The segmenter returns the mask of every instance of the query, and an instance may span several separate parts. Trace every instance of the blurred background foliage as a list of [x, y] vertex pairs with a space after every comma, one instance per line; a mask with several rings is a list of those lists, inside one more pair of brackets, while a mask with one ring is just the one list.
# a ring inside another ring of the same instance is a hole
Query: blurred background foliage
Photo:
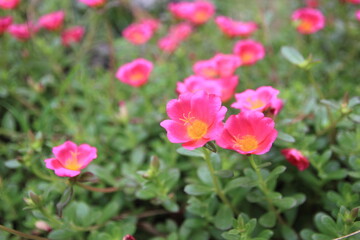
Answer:
[[[227, 150], [221, 150], [211, 158], [222, 178], [222, 184], [229, 198], [240, 214], [235, 216], [221, 205], [213, 191], [208, 171], [203, 160], [194, 153], [178, 151], [179, 145], [170, 143], [159, 123], [166, 118], [165, 110], [166, 102], [175, 97], [176, 83], [191, 75], [193, 62], [210, 58], [217, 52], [230, 53], [236, 40], [225, 37], [217, 28], [213, 20], [201, 26], [172, 54], [162, 53], [155, 44], [175, 21], [166, 10], [167, 1], [110, 1], [104, 8], [95, 10], [75, 1], [50, 1], [31, 0], [22, 2], [17, 10], [9, 11], [1, 10], [0, 15], [11, 15], [16, 23], [35, 19], [46, 13], [62, 9], [66, 12], [65, 25], [84, 25], [87, 31], [82, 42], [69, 48], [62, 47], [58, 34], [41, 31], [27, 42], [19, 42], [7, 34], [0, 37], [0, 224], [14, 229], [55, 239], [120, 239], [126, 234], [133, 234], [138, 239], [167, 240], [184, 239], [332, 239], [360, 229], [358, 218], [360, 183], [360, 126], [359, 92], [360, 24], [353, 16], [357, 6], [334, 0], [322, 1], [320, 8], [327, 19], [325, 29], [313, 35], [303, 36], [296, 32], [290, 21], [291, 12], [305, 4], [301, 1], [270, 1], [222, 0], [214, 1], [218, 14], [246, 21], [256, 21], [261, 27], [252, 37], [264, 44], [267, 52], [265, 59], [250, 67], [242, 67], [237, 71], [240, 81], [236, 92], [269, 84], [280, 90], [280, 98], [284, 99], [285, 106], [276, 120], [276, 128], [285, 134], [277, 140], [271, 152], [260, 158], [272, 164], [262, 169], [262, 174], [267, 177], [273, 200], [286, 224], [278, 221], [275, 215], [266, 209], [263, 196], [254, 186], [255, 177], [246, 157]], [[64, 210], [62, 219], [56, 218], [56, 205], [67, 186], [66, 180], [58, 177], [45, 167], [43, 160], [51, 156], [51, 148], [60, 144], [67, 140], [89, 144], [98, 148], [98, 158], [86, 169], [99, 177], [96, 187], [115, 187], [121, 190], [111, 193], [92, 192], [75, 186], [74, 200]], [[113, 75], [120, 65], [140, 57], [153, 61], [155, 68], [147, 85], [137, 89], [119, 82]], [[163, 23], [159, 32], [144, 46], [135, 46], [121, 38], [121, 30], [144, 15], [159, 18]], [[279, 150], [286, 147], [295, 147], [303, 151], [311, 163], [310, 168], [301, 172], [286, 162]], [[294, 65], [280, 53], [283, 46], [293, 47], [306, 58], [310, 55], [317, 63], [308, 71]], [[49, 233], [36, 229], [35, 222], [45, 220], [53, 230]], [[21, 239], [0, 230], [0, 239]], [[238, 112], [229, 108], [230, 115]], [[233, 99], [224, 105], [229, 107]], [[311, 82], [312, 77], [318, 89]]]

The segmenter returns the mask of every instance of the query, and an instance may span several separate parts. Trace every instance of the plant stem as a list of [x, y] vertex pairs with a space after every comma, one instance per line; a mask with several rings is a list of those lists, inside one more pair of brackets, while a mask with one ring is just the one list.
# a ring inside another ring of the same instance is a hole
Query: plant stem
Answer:
[[21, 237], [26, 239], [41, 240], [48, 240], [50, 239], [45, 238], [32, 235], [21, 232], [4, 226], [2, 225], [0, 225], [0, 230], [2, 230], [10, 233]]
[[81, 187], [88, 190], [96, 192], [108, 193], [115, 192], [119, 190], [120, 189], [115, 187], [103, 188], [98, 188], [94, 187], [78, 182], [76, 184]]
[[360, 230], [357, 231], [344, 236], [334, 239], [332, 240], [339, 240], [347, 238], [351, 236], [353, 236], [360, 233]]
[[266, 202], [267, 200], [269, 210], [275, 213], [276, 216], [280, 224], [286, 224], [285, 222], [275, 207], [270, 197], [269, 198], [270, 191], [267, 186], [266, 182], [263, 178], [262, 173], [261, 175], [260, 169], [254, 159], [253, 153], [249, 158], [250, 159], [250, 163], [252, 167], [255, 171], [258, 177], [258, 186], [265, 196]]
[[321, 99], [324, 99], [324, 95], [321, 90], [321, 89], [317, 83], [311, 70], [306, 71], [308, 72], [308, 78], [313, 87], [316, 91], [318, 95]]
[[235, 209], [227, 198], [222, 189], [220, 185], [220, 183], [217, 176], [215, 175], [215, 171], [211, 162], [210, 156], [210, 152], [208, 149], [204, 148], [203, 147], [203, 151], [205, 156], [204, 158], [205, 160], [211, 175], [212, 180], [215, 188], [216, 193], [222, 201], [225, 204], [237, 215], [238, 215], [238, 211]]

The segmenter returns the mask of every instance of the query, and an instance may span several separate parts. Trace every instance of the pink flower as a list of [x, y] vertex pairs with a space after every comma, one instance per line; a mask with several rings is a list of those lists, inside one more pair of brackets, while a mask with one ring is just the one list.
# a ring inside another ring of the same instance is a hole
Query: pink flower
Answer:
[[221, 97], [222, 93], [222, 86], [220, 82], [221, 81], [211, 81], [201, 76], [190, 76], [183, 81], [185, 82], [178, 82], [177, 85], [177, 89], [176, 89], [179, 94], [188, 93], [193, 93], [201, 90], [206, 92], [209, 94], [213, 94], [218, 96]]
[[44, 160], [46, 164], [46, 167], [50, 169], [55, 171], [55, 174], [61, 177], [73, 177], [79, 175], [82, 169], [86, 167], [93, 159], [97, 158], [97, 149], [87, 144], [83, 144], [78, 146], [74, 143], [70, 141], [67, 141], [62, 144], [53, 148], [52, 151], [55, 157], [56, 158], [51, 158]]
[[0, 17], [0, 35], [4, 33], [12, 23], [12, 17], [10, 16], [6, 16], [8, 17]]
[[264, 117], [263, 113], [254, 111], [248, 111], [242, 112], [236, 115], [231, 115], [225, 123], [223, 130], [219, 138], [217, 138], [216, 143], [221, 147], [227, 149], [231, 149], [236, 151], [241, 154], [254, 154], [259, 155], [267, 153], [270, 149], [277, 136], [277, 132], [274, 127], [275, 123], [271, 118]]
[[16, 8], [20, 1], [21, 0], [0, 0], [0, 8], [5, 9], [12, 9]]
[[222, 32], [226, 35], [230, 37], [234, 37], [238, 36], [243, 37], [247, 37], [249, 36], [258, 29], [257, 24], [254, 22], [245, 22], [235, 21], [232, 19], [228, 17], [224, 16], [218, 16], [215, 21], [218, 26]]
[[354, 4], [360, 4], [360, 0], [345, 0], [345, 2], [348, 2]]
[[181, 143], [184, 148], [191, 150], [205, 145], [209, 141], [216, 139], [221, 131], [223, 125], [222, 120], [224, 119], [227, 109], [221, 105], [221, 99], [217, 96], [213, 94], [208, 94], [204, 91], [196, 91], [198, 92], [181, 94], [178, 99], [174, 99], [168, 102], [166, 109], [167, 113], [171, 120], [165, 120], [160, 123], [161, 126], [166, 129], [169, 141], [173, 143]]
[[190, 14], [189, 15], [187, 20], [195, 24], [203, 24], [209, 20], [214, 14], [215, 12], [215, 8], [213, 4], [209, 2], [200, 0], [194, 2], [194, 8], [192, 13]]
[[169, 36], [177, 40], [178, 41], [182, 41], [186, 39], [192, 33], [193, 29], [191, 25], [187, 23], [183, 22], [185, 23], [180, 23], [171, 27], [169, 31]]
[[127, 236], [124, 236], [122, 240], [136, 240], [133, 236], [129, 235], [125, 235]]
[[296, 24], [296, 28], [299, 33], [306, 34], [311, 34], [316, 32], [324, 28], [325, 24], [325, 18], [321, 11], [316, 9], [310, 8], [303, 8], [296, 10], [292, 15], [292, 21]]
[[149, 61], [145, 59], [139, 58], [129, 63], [125, 64], [119, 68], [116, 74], [116, 78], [117, 78], [122, 82], [129, 85], [136, 87], [142, 86], [143, 85], [147, 82], [151, 72], [153, 68], [153, 64]]
[[264, 58], [265, 54], [265, 49], [262, 44], [253, 40], [239, 40], [235, 45], [233, 50], [234, 54], [240, 57], [243, 66], [244, 65], [252, 65], [254, 64], [258, 61]]
[[85, 4], [90, 7], [100, 7], [104, 5], [106, 1], [107, 0], [78, 0], [81, 2]]
[[257, 90], [248, 89], [241, 93], [235, 94], [236, 102], [231, 105], [231, 107], [238, 109], [242, 111], [258, 111], [262, 112], [269, 111], [272, 115], [277, 115], [282, 108], [283, 104], [282, 100], [276, 97], [280, 92], [276, 89], [275, 89], [270, 86], [263, 86], [256, 89]]
[[[355, 14], [357, 20], [360, 21], [360, 10], [357, 10]], [[0, 25], [1, 25], [1, 24], [0, 23]], [[1, 28], [1, 27], [0, 26], [0, 28]]]
[[175, 51], [179, 45], [179, 41], [174, 38], [170, 36], [166, 36], [162, 38], [158, 41], [158, 47], [162, 50], [166, 52], [171, 53]]
[[306, 6], [310, 8], [317, 8], [319, 5], [320, 0], [306, 0]]
[[281, 152], [290, 163], [295, 166], [301, 171], [302, 171], [309, 167], [310, 164], [308, 159], [298, 150], [293, 148], [288, 148], [290, 149], [285, 149], [281, 150]]
[[226, 78], [232, 76], [236, 70], [241, 64], [241, 61], [239, 57], [235, 55], [218, 53], [212, 58], [208, 60], [203, 60], [198, 62], [194, 64], [193, 69], [193, 70], [197, 76], [198, 75], [208, 78]]
[[40, 27], [42, 27], [48, 30], [53, 31], [60, 29], [62, 27], [65, 15], [64, 11], [57, 11], [45, 15], [40, 18], [38, 22]]
[[221, 99], [224, 103], [225, 102], [232, 98], [238, 84], [238, 76], [231, 76], [233, 77], [229, 77], [210, 81], [217, 81], [222, 85], [221, 94]]
[[69, 46], [74, 43], [80, 42], [84, 35], [85, 31], [84, 27], [80, 26], [74, 26], [63, 31], [61, 35], [61, 41], [63, 46]]
[[134, 23], [130, 25], [123, 30], [123, 37], [132, 44], [139, 45], [146, 43], [152, 36], [153, 34], [152, 27], [148, 24]]
[[33, 24], [29, 22], [28, 23], [20, 24], [15, 24], [11, 25], [8, 29], [8, 32], [15, 38], [22, 41], [28, 40], [32, 36], [35, 31], [35, 28]]
[[161, 24], [159, 20], [150, 18], [146, 19], [142, 19], [140, 22], [140, 24], [142, 24], [146, 25], [150, 28], [152, 32], [156, 32], [159, 28]]
[[194, 24], [202, 24], [208, 21], [212, 16], [215, 12], [215, 8], [213, 4], [209, 2], [201, 0], [197, 0], [199, 1], [192, 2], [188, 2], [170, 3], [168, 6], [169, 11], [177, 18], [187, 20]]

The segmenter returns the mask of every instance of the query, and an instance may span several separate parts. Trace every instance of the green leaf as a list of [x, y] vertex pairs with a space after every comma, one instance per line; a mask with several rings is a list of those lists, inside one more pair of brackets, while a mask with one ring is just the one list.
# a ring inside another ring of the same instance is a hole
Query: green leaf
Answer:
[[204, 158], [204, 154], [200, 149], [190, 150], [186, 149], [181, 147], [176, 150], [178, 154], [191, 157], [199, 157]]
[[289, 197], [285, 197], [283, 198], [278, 200], [274, 202], [276, 206], [278, 206], [280, 209], [285, 210], [292, 208], [296, 206], [297, 202], [294, 198]]
[[22, 165], [21, 164], [18, 160], [14, 159], [6, 161], [5, 160], [4, 164], [7, 168], [16, 169], [14, 168], [18, 168]]
[[287, 46], [283, 46], [281, 49], [281, 54], [289, 61], [295, 65], [298, 65], [305, 64], [303, 63], [307, 61], [305, 59], [295, 48]]
[[57, 229], [59, 230], [55, 230], [51, 231], [49, 235], [48, 236], [49, 239], [54, 240], [66, 240], [71, 239], [71, 238], [74, 234], [75, 233], [67, 229]]
[[187, 185], [184, 190], [187, 194], [197, 196], [202, 195], [209, 194], [213, 192], [213, 189], [211, 187], [203, 185], [195, 184], [189, 184], [191, 185]]
[[86, 226], [90, 225], [92, 220], [89, 216], [90, 216], [90, 210], [89, 206], [86, 203], [82, 202], [78, 202], [76, 206], [76, 220], [80, 222], [82, 225]]
[[286, 167], [281, 165], [275, 168], [275, 169], [271, 171], [271, 173], [267, 176], [266, 181], [271, 181], [276, 178], [282, 173], [286, 170]]
[[215, 216], [214, 220], [215, 226], [216, 227], [221, 230], [225, 230], [230, 228], [232, 226], [233, 216], [232, 210], [226, 205], [221, 205]]
[[220, 177], [223, 178], [230, 178], [234, 176], [234, 175], [233, 171], [229, 170], [218, 170], [220, 171], [216, 171], [215, 174]]
[[142, 190], [141, 188], [137, 193], [136, 191], [136, 196], [137, 198], [145, 200], [150, 199], [156, 197], [157, 189], [157, 187], [152, 185], [147, 185], [149, 186], [145, 186]]
[[333, 219], [327, 215], [323, 213], [319, 213], [315, 215], [315, 223], [316, 227], [321, 231], [319, 232], [335, 237], [337, 237], [337, 225]]
[[179, 211], [179, 207], [177, 203], [174, 201], [170, 199], [165, 199], [167, 200], [163, 201], [162, 205], [163, 203], [163, 205], [168, 211], [173, 212], [177, 212]]
[[290, 135], [280, 131], [278, 131], [278, 134], [277, 139], [280, 140], [291, 143], [294, 143], [295, 141], [294, 137], [293, 137]]
[[200, 166], [197, 170], [197, 174], [201, 181], [205, 184], [212, 186], [213, 184], [212, 178], [207, 166], [205, 165]]
[[225, 190], [226, 192], [236, 188], [243, 187], [249, 188], [253, 187], [257, 185], [256, 181], [251, 180], [249, 177], [240, 177], [232, 180], [226, 185]]
[[261, 216], [259, 220], [259, 224], [260, 224], [265, 227], [267, 228], [271, 228], [275, 226], [276, 222], [276, 214], [273, 212], [268, 212]]
[[98, 220], [96, 221], [100, 224], [103, 223], [111, 218], [117, 214], [120, 208], [120, 205], [119, 200], [116, 199], [107, 204], [106, 205], [102, 210], [101, 214]]
[[296, 233], [293, 229], [286, 225], [281, 225], [281, 231], [283, 238], [283, 239], [290, 240], [298, 240], [298, 237]]

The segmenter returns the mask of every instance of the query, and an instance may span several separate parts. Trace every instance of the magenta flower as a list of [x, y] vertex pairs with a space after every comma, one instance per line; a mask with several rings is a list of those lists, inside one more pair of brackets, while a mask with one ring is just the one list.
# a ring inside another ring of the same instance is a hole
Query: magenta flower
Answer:
[[269, 86], [263, 86], [256, 89], [257, 90], [248, 89], [241, 93], [235, 94], [236, 102], [231, 105], [231, 107], [238, 109], [242, 111], [258, 111], [262, 112], [269, 111], [274, 115], [277, 115], [282, 108], [283, 104], [282, 100], [277, 97], [280, 92], [276, 89]]
[[240, 57], [243, 66], [244, 65], [252, 65], [254, 64], [265, 57], [265, 49], [261, 43], [248, 39], [250, 40], [241, 40], [236, 43], [232, 52], [236, 55]]
[[4, 33], [9, 27], [12, 23], [12, 18], [11, 16], [8, 16], [4, 17], [0, 17], [0, 35]]
[[179, 45], [179, 41], [174, 38], [173, 38], [169, 36], [165, 36], [159, 40], [157, 44], [159, 48], [165, 52], [171, 53], [175, 51]]
[[319, 6], [320, 2], [320, 0], [306, 0], [306, 6], [310, 8], [317, 8]]
[[192, 2], [188, 2], [170, 3], [168, 6], [169, 11], [177, 18], [189, 21], [194, 24], [199, 25], [197, 24], [202, 24], [206, 22], [212, 17], [215, 12], [215, 7], [212, 3], [202, 0], [197, 0], [199, 1]]
[[258, 29], [257, 24], [254, 22], [246, 22], [236, 21], [228, 17], [224, 16], [218, 16], [215, 21], [218, 26], [222, 32], [226, 35], [230, 37], [238, 37], [236, 36], [243, 37], [247, 37], [249, 36]]
[[360, 4], [360, 0], [345, 0], [345, 2], [348, 2], [354, 4]]
[[39, 26], [48, 30], [53, 31], [60, 29], [62, 27], [65, 15], [64, 11], [57, 11], [45, 15], [41, 17], [38, 21]]
[[153, 64], [149, 61], [145, 59], [139, 58], [129, 63], [122, 65], [118, 70], [116, 74], [116, 79], [117, 77], [120, 81], [124, 83], [135, 87], [139, 87], [145, 84], [148, 80], [153, 68]]
[[158, 19], [146, 18], [147, 19], [143, 19], [138, 23], [146, 25], [150, 28], [152, 32], [156, 32], [159, 28], [161, 24], [161, 23]]
[[133, 23], [124, 29], [122, 33], [124, 38], [131, 43], [135, 45], [140, 45], [145, 43], [152, 37], [153, 33], [152, 26], [146, 23]]
[[55, 157], [55, 158], [44, 159], [47, 168], [55, 171], [55, 174], [61, 177], [73, 177], [79, 175], [82, 169], [83, 169], [93, 160], [97, 157], [97, 149], [87, 144], [82, 144], [78, 146], [74, 143], [70, 141], [67, 141], [62, 144], [53, 148], [52, 151]]
[[290, 163], [295, 166], [301, 171], [302, 171], [309, 167], [310, 164], [308, 159], [298, 150], [293, 148], [288, 148], [290, 149], [285, 149], [281, 150], [281, 152]]
[[221, 105], [221, 99], [217, 96], [213, 94], [208, 94], [204, 91], [196, 91], [198, 92], [181, 94], [178, 99], [174, 99], [168, 102], [166, 109], [167, 113], [171, 120], [165, 120], [160, 123], [161, 126], [166, 129], [169, 141], [173, 143], [182, 143], [182, 146], [187, 149], [192, 150], [196, 148], [204, 146], [208, 141], [215, 140], [218, 136], [222, 129], [223, 124], [222, 121], [224, 119], [227, 109]]
[[84, 4], [85, 4], [90, 7], [99, 7], [103, 6], [106, 2], [106, 0], [78, 0], [81, 2]]
[[317, 9], [311, 8], [303, 8], [296, 10], [292, 15], [292, 21], [295, 23], [297, 31], [302, 34], [311, 34], [316, 32], [324, 28], [325, 24], [325, 18], [321, 11]]
[[74, 43], [80, 42], [84, 35], [85, 31], [84, 27], [80, 26], [74, 26], [63, 31], [61, 35], [61, 41], [62, 45], [67, 47], [68, 46], [72, 45]]
[[29, 23], [19, 24], [13, 24], [8, 28], [8, 32], [15, 38], [21, 41], [25, 41], [31, 38], [31, 37], [36, 30], [34, 25], [32, 23], [28, 22]]
[[184, 22], [185, 23], [180, 23], [171, 27], [169, 31], [169, 36], [170, 36], [178, 41], [182, 41], [189, 37], [193, 30], [192, 26], [188, 23]]
[[0, 8], [5, 9], [13, 9], [17, 7], [17, 6], [20, 2], [20, 0], [0, 0]]
[[127, 235], [125, 236], [124, 236], [122, 240], [136, 240], [135, 237], [134, 237], [131, 235]]
[[223, 130], [219, 138], [216, 139], [216, 143], [222, 148], [234, 150], [241, 154], [252, 154], [261, 155], [267, 153], [270, 149], [277, 136], [277, 132], [274, 127], [275, 123], [271, 118], [265, 117], [263, 113], [254, 111], [249, 111], [245, 112], [241, 112], [236, 115], [231, 115], [225, 123]]
[[220, 82], [221, 81], [211, 81], [201, 76], [194, 76], [194, 75], [185, 79], [184, 82], [178, 82], [177, 85], [177, 89], [176, 89], [179, 94], [188, 93], [194, 93], [202, 90], [208, 93], [209, 94], [213, 94], [218, 96], [221, 97], [222, 93], [222, 86]]
[[[355, 14], [357, 20], [360, 21], [360, 10], [357, 10]], [[1, 24], [0, 23], [0, 25], [1, 25]]]

